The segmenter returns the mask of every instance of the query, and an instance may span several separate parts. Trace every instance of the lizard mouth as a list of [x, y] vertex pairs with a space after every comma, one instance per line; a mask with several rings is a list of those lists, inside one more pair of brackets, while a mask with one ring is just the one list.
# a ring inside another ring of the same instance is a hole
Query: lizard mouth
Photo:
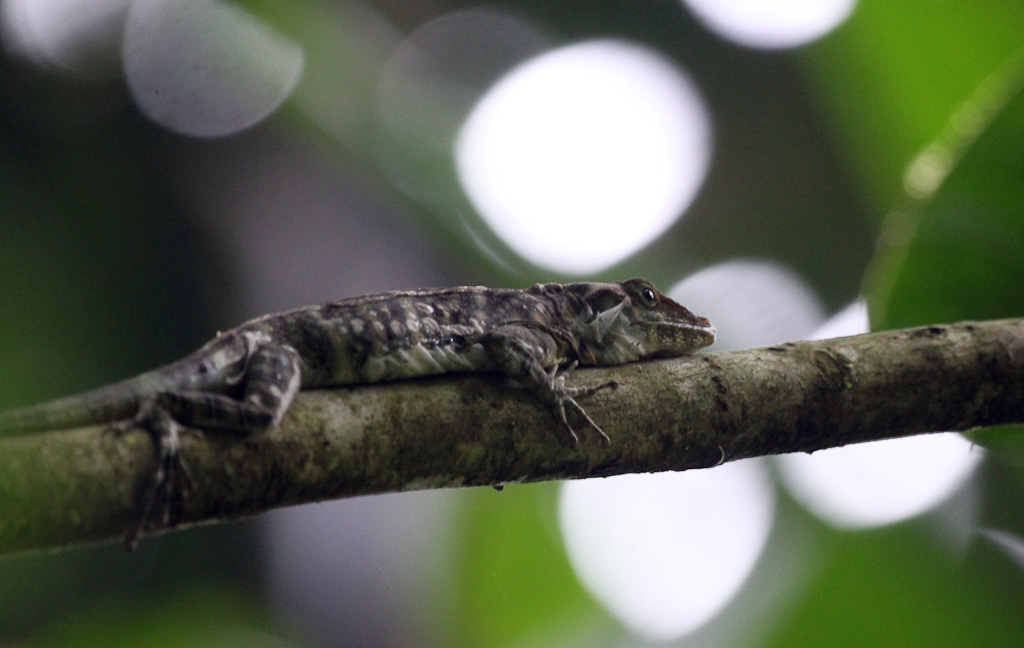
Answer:
[[714, 343], [717, 335], [717, 329], [705, 318], [701, 318], [696, 322], [692, 323], [670, 322], [664, 322], [660, 325], [665, 327], [670, 331], [670, 335], [687, 337], [692, 342], [694, 349], [704, 348]]

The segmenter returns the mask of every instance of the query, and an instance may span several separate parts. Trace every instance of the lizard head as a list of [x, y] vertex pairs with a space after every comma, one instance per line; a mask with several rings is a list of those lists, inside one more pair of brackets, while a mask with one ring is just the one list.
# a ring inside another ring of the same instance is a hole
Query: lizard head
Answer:
[[590, 283], [572, 284], [565, 288], [577, 293], [590, 309], [578, 320], [575, 328], [581, 364], [602, 365], [619, 364], [643, 359], [681, 356], [711, 345], [715, 341], [716, 330], [706, 318], [698, 316], [660, 292], [648, 280], [636, 278], [620, 283]]

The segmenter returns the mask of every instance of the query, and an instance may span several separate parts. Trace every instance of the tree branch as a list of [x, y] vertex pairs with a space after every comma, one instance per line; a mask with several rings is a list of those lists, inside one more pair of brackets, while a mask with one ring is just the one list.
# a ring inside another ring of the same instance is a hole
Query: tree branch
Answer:
[[[182, 451], [193, 476], [192, 489], [173, 506], [175, 527], [247, 517], [277, 507], [371, 493], [537, 481], [709, 467], [740, 458], [817, 449], [928, 432], [1024, 422], [1024, 319], [923, 327], [844, 338], [576, 372], [572, 383], [583, 386], [617, 379], [620, 388], [602, 391], [584, 402], [588, 412], [613, 439], [607, 446], [579, 420], [575, 424], [582, 442], [575, 448], [547, 411], [519, 389], [498, 377], [462, 376], [301, 393], [278, 429], [243, 438], [211, 433], [204, 438], [185, 438]], [[0, 439], [0, 553], [120, 539], [134, 522], [154, 465], [151, 442], [141, 430], [119, 437], [96, 427]]]

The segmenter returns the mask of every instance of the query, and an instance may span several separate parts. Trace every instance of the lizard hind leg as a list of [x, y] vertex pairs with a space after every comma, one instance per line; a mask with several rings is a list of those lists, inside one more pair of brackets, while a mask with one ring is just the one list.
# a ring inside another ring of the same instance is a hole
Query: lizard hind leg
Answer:
[[[133, 427], [141, 427], [148, 431], [153, 440], [157, 464], [147, 490], [137, 523], [129, 533], [125, 543], [127, 548], [134, 549], [140, 534], [146, 530], [167, 528], [171, 523], [171, 510], [179, 481], [175, 478], [180, 473], [187, 489], [194, 485], [191, 473], [181, 454], [181, 438], [187, 434], [202, 438], [204, 431], [226, 431], [242, 434], [256, 433], [279, 423], [299, 389], [301, 381], [298, 353], [292, 347], [281, 344], [264, 344], [253, 351], [245, 372], [242, 396], [240, 400], [223, 394], [200, 391], [162, 391], [145, 400], [133, 420], [116, 425], [114, 429], [124, 431]], [[154, 513], [158, 508], [159, 518], [154, 519]]]
[[[199, 430], [183, 426], [173, 419], [164, 409], [148, 404], [136, 419], [125, 424], [118, 424], [110, 427], [117, 433], [123, 433], [135, 426], [144, 428], [150, 435], [154, 444], [156, 466], [142, 494], [143, 501], [135, 522], [124, 539], [124, 547], [131, 552], [137, 548], [138, 539], [152, 524], [159, 528], [166, 528], [171, 523], [171, 509], [177, 485], [183, 482], [183, 491], [190, 491], [194, 483], [191, 471], [180, 451], [182, 437], [186, 435], [203, 436]], [[153, 520], [154, 510], [160, 510], [159, 519]]]

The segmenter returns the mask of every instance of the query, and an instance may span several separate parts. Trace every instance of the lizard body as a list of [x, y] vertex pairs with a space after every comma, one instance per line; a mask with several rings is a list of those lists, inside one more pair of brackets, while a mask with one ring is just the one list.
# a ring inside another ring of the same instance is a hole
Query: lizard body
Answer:
[[577, 365], [603, 366], [689, 353], [713, 343], [716, 329], [707, 321], [661, 294], [647, 280], [635, 279], [619, 283], [538, 284], [526, 290], [473, 287], [394, 292], [330, 302], [260, 317], [221, 334], [184, 359], [118, 383], [41, 405], [0, 413], [0, 435], [109, 423], [122, 430], [139, 425], [149, 431], [157, 446], [159, 463], [154, 490], [169, 481], [168, 472], [176, 461], [180, 434], [190, 429], [254, 433], [279, 423], [299, 389], [383, 382], [456, 372], [500, 373], [514, 379], [549, 409], [576, 440], [566, 416], [566, 407], [573, 409], [607, 440], [606, 436], [573, 398], [595, 390], [567, 388], [563, 376]]

